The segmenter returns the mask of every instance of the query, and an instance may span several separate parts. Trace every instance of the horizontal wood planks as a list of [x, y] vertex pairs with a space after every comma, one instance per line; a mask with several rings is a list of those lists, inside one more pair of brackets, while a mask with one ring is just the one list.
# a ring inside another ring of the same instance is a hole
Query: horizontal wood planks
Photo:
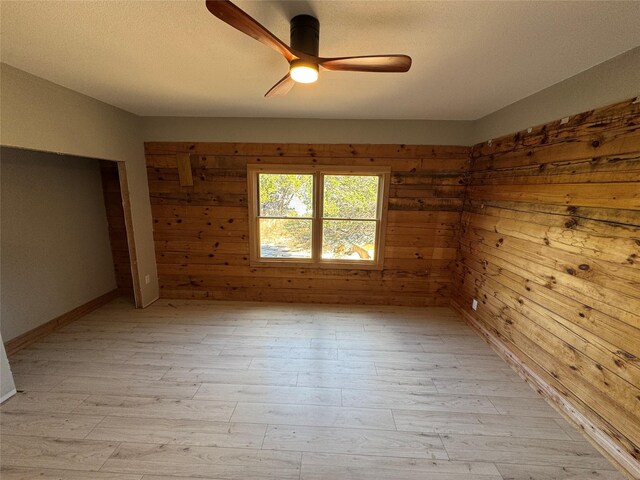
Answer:
[[[169, 298], [371, 304], [422, 305], [444, 305], [448, 303], [453, 279], [452, 275], [470, 148], [452, 146], [256, 144], [154, 142], [145, 144], [149, 185], [154, 223], [154, 235], [162, 297]], [[246, 168], [248, 164], [337, 165], [390, 166], [392, 170], [384, 267], [383, 271], [250, 266]], [[181, 186], [178, 159], [190, 154], [194, 186]]]
[[[498, 339], [530, 369], [572, 403], [586, 418], [609, 436], [627, 456], [627, 465], [640, 460], [640, 106], [629, 101], [571, 117], [567, 123], [556, 122], [510, 136], [477, 145], [472, 150], [471, 170], [462, 220], [454, 302], [492, 336]], [[477, 312], [471, 309], [472, 297], [480, 301]]]

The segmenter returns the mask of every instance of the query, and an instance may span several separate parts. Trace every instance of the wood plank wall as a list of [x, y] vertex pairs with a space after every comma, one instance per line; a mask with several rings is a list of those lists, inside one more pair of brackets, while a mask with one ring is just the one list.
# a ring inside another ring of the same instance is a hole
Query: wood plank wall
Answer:
[[[477, 145], [473, 148], [470, 178], [465, 202], [453, 300], [457, 306], [515, 353], [521, 361], [572, 402], [590, 421], [603, 430], [627, 453], [638, 460], [640, 455], [640, 106], [629, 101], [571, 117], [567, 123], [555, 122], [524, 132]], [[471, 309], [472, 297], [481, 303], [476, 312]]]
[[[463, 201], [465, 174], [468, 169], [469, 147], [444, 146], [256, 144], [194, 143], [153, 143], [145, 143], [161, 296], [167, 298], [204, 298], [230, 300], [411, 305], [448, 305], [453, 280], [452, 267], [456, 257], [457, 235]], [[288, 164], [389, 165], [392, 171], [384, 271], [300, 268], [251, 267], [249, 263], [247, 188], [246, 164]], [[189, 153], [193, 172], [193, 186], [180, 186], [176, 157]]]
[[131, 268], [126, 229], [117, 162], [100, 160], [100, 165], [104, 197], [109, 227], [109, 233], [118, 290], [120, 294], [133, 296], [133, 286]]

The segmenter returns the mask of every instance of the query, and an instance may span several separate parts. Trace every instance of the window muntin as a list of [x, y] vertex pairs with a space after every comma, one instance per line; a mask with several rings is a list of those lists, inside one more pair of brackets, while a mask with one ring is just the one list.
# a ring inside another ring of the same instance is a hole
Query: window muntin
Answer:
[[389, 168], [322, 166], [276, 166], [248, 165], [251, 257], [252, 263], [263, 265], [308, 265], [356, 268], [382, 268], [386, 207], [389, 179]]

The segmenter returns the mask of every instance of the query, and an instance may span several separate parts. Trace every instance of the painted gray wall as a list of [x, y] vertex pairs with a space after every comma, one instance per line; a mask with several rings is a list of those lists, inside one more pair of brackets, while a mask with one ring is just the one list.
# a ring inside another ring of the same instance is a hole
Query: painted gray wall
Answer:
[[[1, 75], [0, 90], [0, 145], [41, 151], [60, 153], [91, 158], [125, 162], [126, 172], [128, 180], [133, 228], [133, 237], [137, 251], [138, 276], [140, 283], [142, 304], [146, 306], [158, 298], [159, 290], [157, 275], [150, 203], [143, 143], [141, 135], [139, 117], [5, 64], [0, 64]], [[148, 274], [151, 282], [147, 285], [144, 279]]]
[[0, 221], [1, 236], [0, 255], [0, 309], [2, 338], [7, 341], [116, 288], [116, 283], [100, 174], [99, 162], [95, 160], [4, 147], [0, 150], [1, 188]]
[[635, 97], [640, 95], [640, 46], [568, 79], [527, 97], [476, 121], [470, 144], [478, 143], [566, 117], [572, 115]]
[[211, 118], [189, 117], [142, 117], [142, 129], [144, 141], [242, 142], [251, 143], [304, 143], [329, 144], [333, 143], [360, 144], [412, 144], [467, 145], [473, 134], [474, 123], [469, 121], [405, 120], [344, 120], [261, 118]]

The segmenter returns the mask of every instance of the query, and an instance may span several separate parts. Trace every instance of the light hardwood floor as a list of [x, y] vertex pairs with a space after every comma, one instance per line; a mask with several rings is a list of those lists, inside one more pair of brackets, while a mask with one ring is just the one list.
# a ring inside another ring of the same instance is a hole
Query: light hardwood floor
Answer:
[[11, 363], [20, 394], [1, 405], [1, 475], [3, 480], [31, 479], [162, 480], [211, 479], [346, 480], [503, 480], [622, 479], [612, 466], [526, 384], [450, 309], [263, 304], [162, 300], [144, 310], [135, 310], [125, 299], [118, 299], [13, 356]]

